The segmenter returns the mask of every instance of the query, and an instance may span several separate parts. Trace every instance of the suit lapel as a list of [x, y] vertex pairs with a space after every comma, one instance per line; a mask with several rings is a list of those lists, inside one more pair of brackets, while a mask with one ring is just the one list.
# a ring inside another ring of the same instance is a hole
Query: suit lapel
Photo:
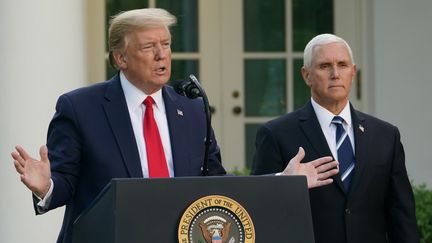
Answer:
[[117, 75], [111, 80], [109, 82], [105, 97], [107, 101], [103, 105], [106, 115], [115, 137], [128, 172], [131, 177], [143, 177], [139, 154], [128, 110], [125, 97], [120, 82], [119, 75]]
[[352, 180], [350, 192], [355, 192], [355, 189], [359, 186], [359, 182], [361, 177], [364, 170], [365, 164], [368, 160], [367, 146], [368, 144], [368, 130], [366, 126], [364, 117], [351, 106], [351, 113], [353, 126], [355, 146], [355, 153], [356, 163], [354, 172]]
[[174, 172], [176, 177], [181, 176], [188, 175], [187, 169], [189, 166], [184, 163], [189, 163], [189, 154], [190, 148], [188, 148], [187, 136], [190, 134], [188, 128], [188, 115], [181, 103], [180, 103], [173, 90], [165, 86], [162, 90], [163, 99], [165, 104], [167, 120], [169, 129], [171, 146], [173, 159], [174, 168]]
[[[332, 155], [326, 139], [323, 133], [317, 117], [310, 101], [309, 101], [303, 109], [300, 112], [299, 120], [300, 126], [303, 132], [319, 158], [320, 157]], [[341, 180], [340, 174], [338, 174], [332, 177], [337, 185], [338, 185], [341, 190], [345, 192], [343, 184]]]

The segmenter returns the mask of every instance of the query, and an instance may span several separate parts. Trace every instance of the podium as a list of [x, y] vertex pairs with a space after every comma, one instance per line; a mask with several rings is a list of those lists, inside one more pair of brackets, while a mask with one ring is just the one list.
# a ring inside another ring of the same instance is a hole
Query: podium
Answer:
[[[191, 233], [185, 223], [205, 224], [203, 213], [214, 210], [227, 211], [238, 225], [231, 225], [231, 229], [242, 229], [240, 240], [232, 238], [230, 242], [258, 242], [313, 243], [314, 239], [306, 177], [302, 176], [220, 176], [216, 177], [187, 177], [152, 179], [113, 179], [98, 196], [89, 208], [78, 217], [73, 226], [73, 243], [93, 242], [115, 243], [156, 242], [179, 242], [181, 235], [185, 234], [186, 239]], [[213, 206], [221, 201], [221, 207], [204, 210], [208, 201]], [[218, 223], [208, 228], [215, 234], [223, 234], [214, 232], [215, 228]], [[223, 217], [208, 216], [207, 221]], [[192, 241], [196, 243], [205, 242], [201, 239]], [[232, 206], [232, 201], [238, 203], [237, 207]], [[213, 201], [209, 200], [213, 196], [218, 198]], [[192, 242], [187, 239], [180, 242]], [[254, 239], [247, 238], [254, 234]], [[227, 198], [227, 200], [217, 200], [220, 198]], [[228, 199], [233, 199], [228, 204]]]

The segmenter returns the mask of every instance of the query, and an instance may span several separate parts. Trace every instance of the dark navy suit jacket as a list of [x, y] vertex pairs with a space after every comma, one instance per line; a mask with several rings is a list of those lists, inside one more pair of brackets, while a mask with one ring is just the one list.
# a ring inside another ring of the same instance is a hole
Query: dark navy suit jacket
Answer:
[[[49, 206], [49, 210], [66, 205], [63, 223], [58, 242], [71, 242], [73, 222], [91, 203], [112, 178], [143, 178], [139, 155], [124, 94], [120, 82], [119, 76], [117, 75], [110, 80], [87, 87], [74, 90], [59, 97], [56, 107], [56, 112], [49, 126], [47, 141], [54, 188]], [[166, 86], [161, 89], [165, 105], [171, 143], [175, 177], [200, 176], [204, 154], [204, 141], [206, 134], [206, 123], [202, 100], [198, 99], [192, 100], [179, 95], [170, 86]], [[225, 171], [221, 164], [220, 152], [212, 131], [212, 142], [209, 157], [209, 175], [224, 175]]]
[[[310, 199], [315, 238], [315, 243], [350, 243], [419, 242], [419, 237], [416, 221], [413, 194], [407, 174], [403, 147], [400, 141], [400, 134], [396, 127], [386, 122], [355, 110], [351, 107], [352, 122], [354, 130], [356, 165], [349, 193], [345, 193], [339, 174], [334, 177], [335, 182], [327, 186], [310, 189]], [[320, 157], [332, 155], [313, 108], [309, 101], [304, 107], [267, 123], [258, 131], [256, 143], [257, 149], [254, 157], [252, 174], [265, 174], [278, 172], [284, 169], [291, 158], [295, 156], [300, 146], [305, 149], [306, 155], [303, 162], [315, 160]]]

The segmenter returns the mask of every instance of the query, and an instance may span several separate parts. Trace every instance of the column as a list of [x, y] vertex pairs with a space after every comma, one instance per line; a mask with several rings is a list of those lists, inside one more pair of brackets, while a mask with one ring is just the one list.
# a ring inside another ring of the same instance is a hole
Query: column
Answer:
[[0, 242], [55, 242], [61, 226], [64, 208], [58, 209], [41, 216], [35, 216], [32, 203], [31, 193], [20, 181], [19, 177], [13, 165], [10, 153], [17, 144], [24, 146], [34, 157], [39, 158], [38, 150], [40, 146], [45, 143], [48, 124], [55, 110], [55, 105], [58, 95], [85, 84], [86, 73], [85, 32], [85, 17], [84, 1], [70, 0], [41, 0], [37, 1], [21, 0], [1, 0], [0, 5], [0, 134], [0, 189], [1, 193], [0, 208]]

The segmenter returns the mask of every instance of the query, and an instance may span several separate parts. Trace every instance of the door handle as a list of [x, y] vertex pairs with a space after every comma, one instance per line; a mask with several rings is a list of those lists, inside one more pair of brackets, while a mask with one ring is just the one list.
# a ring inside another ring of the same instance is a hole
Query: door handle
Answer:
[[243, 109], [239, 106], [234, 106], [236, 107], [233, 107], [232, 111], [234, 115], [238, 115], [241, 114], [242, 110]]
[[216, 110], [215, 106], [210, 105], [209, 107], [210, 111], [211, 114], [214, 115], [216, 111]]

